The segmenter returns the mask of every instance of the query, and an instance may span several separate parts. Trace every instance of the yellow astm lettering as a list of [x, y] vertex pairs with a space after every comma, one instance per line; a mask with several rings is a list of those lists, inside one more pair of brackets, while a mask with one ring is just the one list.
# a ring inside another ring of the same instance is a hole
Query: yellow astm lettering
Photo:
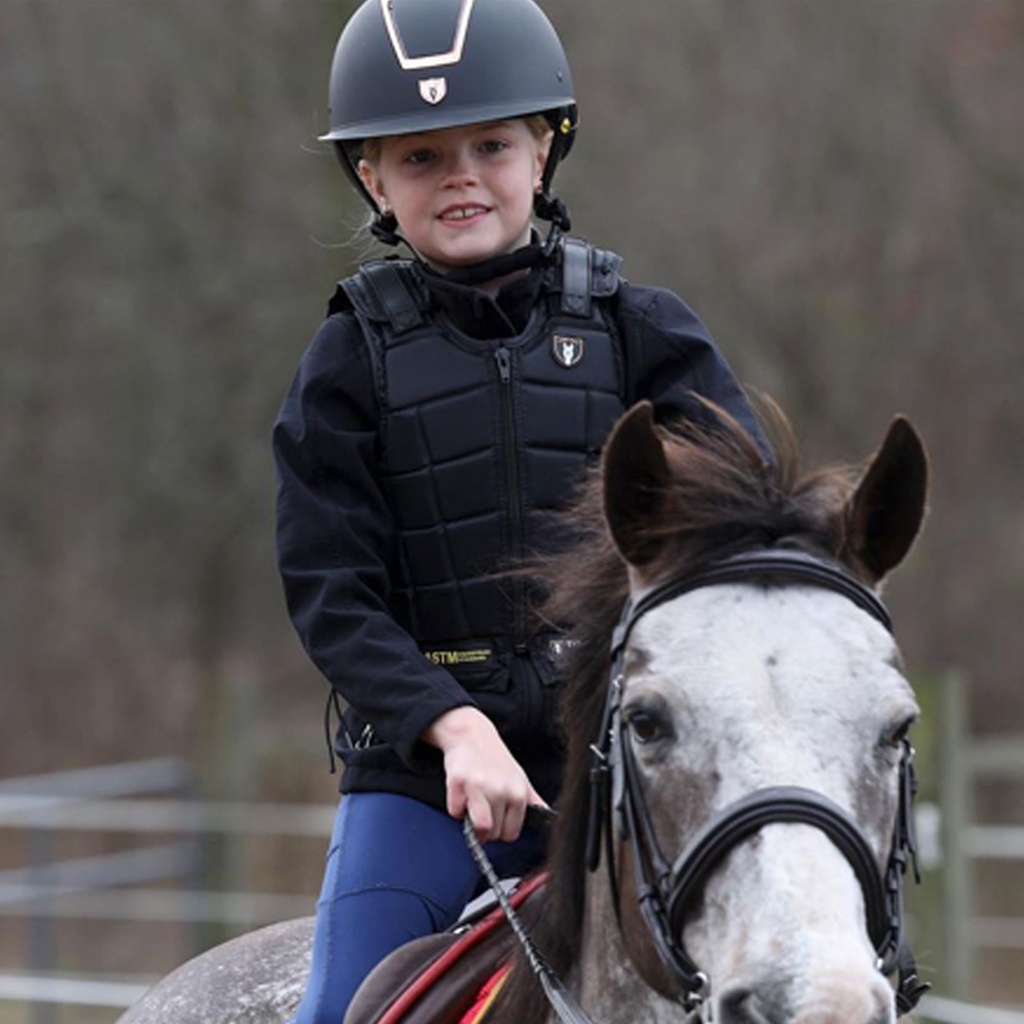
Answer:
[[445, 667], [484, 663], [491, 657], [491, 651], [488, 647], [480, 649], [444, 649], [425, 651], [424, 656], [433, 664]]

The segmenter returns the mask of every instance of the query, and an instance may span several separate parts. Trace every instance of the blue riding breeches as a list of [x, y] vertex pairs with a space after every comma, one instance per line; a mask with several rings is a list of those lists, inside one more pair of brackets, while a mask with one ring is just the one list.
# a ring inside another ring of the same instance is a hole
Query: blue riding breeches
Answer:
[[[415, 938], [447, 929], [457, 920], [462, 910], [486, 885], [464, 842], [461, 824], [441, 811], [408, 797], [382, 792], [362, 792], [345, 795], [340, 804], [327, 857], [325, 874], [317, 908], [310, 974], [307, 989], [292, 1024], [342, 1024], [347, 1007], [362, 980], [388, 953]], [[541, 864], [544, 838], [534, 829], [526, 828], [515, 843], [488, 842], [485, 848], [500, 877], [523, 876]]]

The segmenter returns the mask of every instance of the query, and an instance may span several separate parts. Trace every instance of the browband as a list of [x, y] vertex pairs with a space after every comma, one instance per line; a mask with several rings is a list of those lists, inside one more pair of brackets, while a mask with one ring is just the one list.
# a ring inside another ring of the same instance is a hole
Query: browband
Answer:
[[611, 653], [613, 659], [622, 651], [636, 622], [651, 609], [691, 591], [711, 585], [730, 583], [750, 583], [756, 579], [814, 586], [826, 589], [845, 597], [874, 618], [889, 632], [893, 630], [891, 616], [880, 598], [865, 584], [837, 563], [801, 552], [788, 549], [761, 549], [740, 553], [713, 563], [704, 569], [661, 584], [642, 594], [634, 604], [631, 600], [613, 633]]

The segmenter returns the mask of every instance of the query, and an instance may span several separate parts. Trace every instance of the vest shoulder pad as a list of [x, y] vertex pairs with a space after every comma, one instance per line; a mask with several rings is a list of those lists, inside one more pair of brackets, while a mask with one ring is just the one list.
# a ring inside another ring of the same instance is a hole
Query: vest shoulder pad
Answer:
[[592, 262], [592, 295], [603, 298], [615, 294], [622, 282], [619, 271], [624, 259], [613, 251], [594, 248]]
[[366, 262], [354, 275], [341, 281], [329, 306], [329, 312], [339, 312], [349, 309], [371, 321], [390, 322], [396, 332], [402, 332], [418, 326], [423, 322], [423, 311], [429, 302], [412, 269], [412, 261], [406, 260], [383, 259]]
[[607, 298], [616, 292], [620, 283], [619, 267], [623, 263], [621, 257], [610, 251], [597, 249], [582, 239], [567, 237], [561, 241], [561, 312], [565, 315], [588, 318], [592, 315], [592, 298]]
[[344, 286], [344, 282], [338, 282], [334, 293], [328, 302], [327, 309], [327, 316], [353, 311], [353, 305], [349, 298]]

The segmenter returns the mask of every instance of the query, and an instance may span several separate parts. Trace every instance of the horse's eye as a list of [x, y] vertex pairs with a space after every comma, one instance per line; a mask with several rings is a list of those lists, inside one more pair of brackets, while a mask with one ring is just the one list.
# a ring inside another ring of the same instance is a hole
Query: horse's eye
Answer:
[[897, 749], [902, 748], [909, 736], [909, 732], [915, 721], [914, 716], [907, 719], [899, 724], [889, 732], [886, 738], [887, 745]]
[[639, 744], [649, 743], [664, 737], [668, 731], [664, 722], [660, 716], [645, 710], [637, 709], [629, 713], [627, 724], [633, 736]]

